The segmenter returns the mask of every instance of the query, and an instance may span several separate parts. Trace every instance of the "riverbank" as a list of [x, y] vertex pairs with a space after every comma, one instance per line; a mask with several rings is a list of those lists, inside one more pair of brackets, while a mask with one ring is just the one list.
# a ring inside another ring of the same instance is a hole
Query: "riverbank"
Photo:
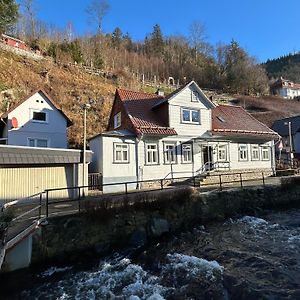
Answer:
[[[70, 265], [47, 266], [28, 275], [19, 273], [19, 279], [9, 274], [10, 279], [6, 278], [1, 279], [1, 296], [5, 299], [116, 299], [144, 300], [181, 299], [222, 299], [226, 300], [263, 299], [298, 299], [300, 295], [300, 261], [299, 257], [300, 245], [300, 209], [290, 209], [280, 211], [260, 210], [256, 216], [242, 215], [222, 221], [213, 222], [206, 225], [198, 224], [179, 232], [165, 236], [158, 241], [150, 243], [141, 249], [134, 251], [115, 252], [110, 255], [100, 258], [95, 257], [87, 261], [82, 260]], [[13, 282], [18, 282], [18, 290], [15, 284], [3, 294], [6, 281]], [[23, 279], [23, 286], [19, 285]]]
[[154, 193], [146, 193], [125, 197], [120, 205], [111, 207], [110, 199], [103, 199], [95, 203], [85, 202], [84, 213], [78, 215], [49, 218], [47, 225], [42, 227], [40, 233], [33, 237], [32, 265], [57, 262], [73, 262], [83, 255], [91, 257], [105, 255], [117, 248], [136, 248], [144, 245], [151, 240], [160, 238], [162, 235], [183, 230], [197, 224], [205, 224], [216, 221], [221, 221], [240, 214], [254, 214], [263, 209], [279, 209], [291, 207], [298, 207], [300, 203], [300, 186], [297, 179], [286, 179], [282, 186], [278, 187], [253, 188], [240, 190], [234, 189], [230, 191], [218, 192], [200, 193], [195, 189], [188, 188]]

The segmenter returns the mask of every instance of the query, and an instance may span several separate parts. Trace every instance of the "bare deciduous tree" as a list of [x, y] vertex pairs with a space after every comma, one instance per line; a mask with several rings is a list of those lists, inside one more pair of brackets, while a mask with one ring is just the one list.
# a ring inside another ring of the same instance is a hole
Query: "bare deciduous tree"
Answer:
[[36, 39], [36, 7], [35, 0], [22, 0], [21, 3], [22, 12], [22, 16], [24, 23], [24, 32], [26, 32], [27, 37], [32, 41]]
[[110, 5], [108, 1], [106, 0], [91, 0], [91, 1], [87, 8], [86, 7], [86, 12], [90, 18], [89, 20], [91, 24], [92, 23], [96, 24], [97, 28], [97, 33], [100, 34], [102, 33], [102, 25], [104, 16], [107, 14], [110, 8]]

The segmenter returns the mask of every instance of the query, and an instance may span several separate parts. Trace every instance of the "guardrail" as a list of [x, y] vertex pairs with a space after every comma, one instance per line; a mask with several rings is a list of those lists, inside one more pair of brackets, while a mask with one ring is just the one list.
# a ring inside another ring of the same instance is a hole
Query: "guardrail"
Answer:
[[[263, 171], [260, 176], [255, 178], [245, 178], [252, 174], [257, 174], [257, 172], [235, 172], [237, 173], [217, 174], [210, 174], [210, 178], [218, 178], [214, 182], [206, 183], [200, 183], [200, 179], [196, 176], [190, 176], [180, 177], [144, 180], [110, 183], [103, 184], [99, 185], [100, 196], [106, 196], [113, 197], [142, 192], [151, 192], [166, 189], [166, 183], [173, 185], [180, 184], [191, 185], [206, 190], [217, 189], [221, 191], [228, 187], [232, 187], [232, 183], [237, 187], [244, 188], [247, 184], [251, 182], [255, 184], [265, 186], [266, 184], [266, 175]], [[82, 208], [82, 202], [87, 197], [85, 193], [92, 186], [88, 185], [81, 186], [58, 188], [47, 189], [44, 191], [23, 199], [13, 201], [4, 205], [2, 211], [12, 207], [20, 208], [19, 213], [12, 221], [13, 224], [22, 220], [35, 220], [50, 216], [50, 206], [56, 205], [57, 207], [52, 213], [58, 214], [65, 213], [66, 209], [63, 207], [67, 204], [72, 204], [72, 212], [81, 212]], [[73, 199], [51, 199], [51, 193], [64, 190], [73, 190], [76, 195]], [[113, 187], [116, 186], [123, 186], [123, 191], [115, 192], [106, 192], [100, 191], [101, 188], [106, 187]], [[146, 189], [141, 189], [141, 184], [145, 184], [143, 183], [154, 184], [156, 185]], [[223, 177], [231, 175], [229, 176], [235, 176], [235, 180], [229, 180]], [[98, 186], [92, 185], [94, 189]], [[132, 185], [136, 185], [133, 190]], [[26, 205], [29, 205], [28, 209], [26, 209]], [[25, 206], [25, 210], [21, 208]]]

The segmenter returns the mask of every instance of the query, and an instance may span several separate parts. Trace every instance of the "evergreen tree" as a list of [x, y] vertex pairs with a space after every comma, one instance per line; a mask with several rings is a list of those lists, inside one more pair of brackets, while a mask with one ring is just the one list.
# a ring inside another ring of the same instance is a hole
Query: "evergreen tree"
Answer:
[[115, 49], [119, 49], [120, 46], [122, 41], [122, 32], [120, 28], [118, 27], [116, 27], [112, 34], [111, 38], [112, 42], [112, 45]]
[[3, 33], [10, 29], [16, 22], [18, 18], [18, 6], [15, 1], [16, 0], [0, 0], [0, 33]]
[[147, 54], [151, 56], [151, 55], [156, 56], [161, 56], [159, 55], [163, 54], [164, 48], [164, 40], [161, 29], [159, 24], [156, 24], [153, 28], [153, 32], [148, 36], [146, 36], [145, 41], [145, 49]]

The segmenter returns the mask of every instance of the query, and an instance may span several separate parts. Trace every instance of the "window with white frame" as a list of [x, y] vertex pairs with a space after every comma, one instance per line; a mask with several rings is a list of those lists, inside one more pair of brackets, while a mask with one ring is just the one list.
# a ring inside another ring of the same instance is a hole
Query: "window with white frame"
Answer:
[[239, 160], [242, 161], [247, 161], [248, 159], [248, 149], [247, 144], [240, 144], [239, 147]]
[[227, 146], [225, 145], [219, 145], [218, 148], [218, 161], [226, 161], [227, 159]]
[[198, 110], [190, 109], [186, 108], [182, 108], [181, 112], [182, 114], [182, 122], [185, 123], [200, 124], [200, 111]]
[[127, 144], [118, 143], [114, 143], [114, 162], [117, 163], [128, 163], [129, 161], [129, 145]]
[[150, 165], [154, 164], [158, 164], [159, 163], [158, 150], [158, 145], [154, 143], [150, 143], [152, 144], [146, 144], [146, 164]]
[[121, 126], [121, 112], [118, 113], [114, 115], [114, 129], [116, 129]]
[[191, 163], [192, 161], [192, 145], [190, 144], [182, 144], [182, 162], [185, 163]]
[[270, 154], [269, 147], [267, 146], [262, 146], [262, 160], [270, 160]]
[[259, 160], [259, 146], [257, 145], [251, 145], [251, 159], [254, 160]]
[[32, 110], [31, 113], [32, 114], [31, 117], [32, 121], [42, 123], [47, 123], [48, 121], [48, 114], [47, 112], [39, 111]]
[[48, 140], [46, 139], [32, 138], [28, 138], [28, 146], [31, 147], [38, 147], [45, 148], [49, 147], [48, 142]]
[[194, 102], [198, 102], [199, 98], [200, 98], [199, 94], [200, 93], [196, 91], [192, 91], [191, 96], [191, 101]]
[[164, 162], [167, 164], [176, 163], [176, 144], [174, 143], [165, 143], [164, 146]]

